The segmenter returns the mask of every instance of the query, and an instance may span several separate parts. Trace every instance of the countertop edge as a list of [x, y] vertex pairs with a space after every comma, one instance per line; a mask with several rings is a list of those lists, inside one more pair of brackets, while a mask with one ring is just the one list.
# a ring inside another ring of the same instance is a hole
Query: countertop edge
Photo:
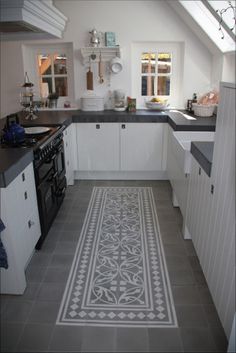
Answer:
[[[212, 162], [213, 158], [213, 154], [214, 142], [213, 142], [193, 141], [195, 142], [191, 142], [191, 147], [190, 151], [193, 156], [209, 177], [211, 176]], [[206, 155], [206, 149], [208, 149], [208, 153]]]

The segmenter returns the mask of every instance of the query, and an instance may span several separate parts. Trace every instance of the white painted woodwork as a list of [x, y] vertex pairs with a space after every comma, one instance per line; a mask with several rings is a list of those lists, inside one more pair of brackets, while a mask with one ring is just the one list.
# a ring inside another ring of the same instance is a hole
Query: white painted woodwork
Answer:
[[[10, 31], [2, 34], [0, 39], [7, 40], [14, 40], [52, 38], [62, 38], [62, 34], [65, 28], [67, 18], [55, 7], [51, 1], [39, 0], [1, 0], [0, 5], [0, 19], [1, 23], [8, 22], [8, 27], [11, 25], [12, 32]], [[19, 23], [23, 27], [17, 30]]]
[[120, 125], [120, 142], [121, 164], [121, 170], [126, 171], [158, 171], [163, 170], [163, 159], [164, 125], [167, 124], [157, 123], [125, 123]]
[[[118, 45], [114, 47], [84, 47], [80, 49], [83, 60], [83, 64], [85, 65], [89, 65], [90, 59], [92, 63], [98, 63], [100, 59], [100, 52], [102, 57], [102, 62], [110, 62], [113, 58], [118, 57], [120, 58], [121, 57], [120, 46]], [[95, 54], [96, 56], [97, 57], [93, 60], [91, 60], [91, 54]]]
[[0, 216], [4, 223], [6, 228], [1, 234], [2, 241], [7, 253], [9, 268], [5, 269], [1, 268], [1, 293], [16, 294], [22, 294], [26, 288], [25, 269], [34, 251], [34, 248], [41, 234], [38, 211], [33, 166], [32, 162], [14, 180], [5, 188], [1, 188], [1, 214]]
[[[193, 158], [189, 187], [187, 211], [186, 225], [190, 233], [211, 293], [223, 326], [228, 337], [230, 334], [235, 312], [235, 84], [221, 83], [220, 94], [220, 103], [218, 109], [211, 179], [201, 169], [201, 175], [199, 175], [199, 165]], [[214, 188], [213, 195], [211, 191], [212, 184]]]
[[166, 132], [167, 126], [163, 123], [78, 123], [77, 126], [78, 163], [76, 177], [80, 178], [95, 179], [137, 179], [166, 179], [166, 160], [167, 136]]
[[115, 123], [78, 123], [77, 126], [77, 137], [78, 159], [78, 165], [79, 171], [119, 171], [119, 124]]
[[167, 159], [167, 175], [172, 187], [173, 195], [173, 207], [179, 206], [183, 217], [183, 227], [184, 229], [186, 213], [187, 197], [189, 180], [189, 176], [185, 173], [183, 168], [181, 167], [181, 163], [179, 163], [179, 159], [176, 156], [176, 141], [174, 137], [172, 128], [168, 126], [168, 136]]
[[71, 124], [64, 130], [63, 135], [64, 144], [65, 158], [66, 173], [67, 185], [74, 185], [74, 171], [76, 170], [77, 158], [77, 150], [76, 143], [77, 145], [76, 136], [76, 129], [75, 124]]

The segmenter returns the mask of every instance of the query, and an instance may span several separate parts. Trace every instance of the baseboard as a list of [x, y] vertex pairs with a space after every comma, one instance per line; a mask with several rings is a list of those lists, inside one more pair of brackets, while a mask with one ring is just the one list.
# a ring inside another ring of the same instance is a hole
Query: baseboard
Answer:
[[98, 172], [80, 171], [76, 171], [75, 174], [75, 179], [78, 180], [82, 179], [93, 180], [167, 180], [167, 175], [166, 171], [154, 171], [148, 172], [150, 171], [132, 172], [122, 172], [124, 171], [118, 172]]

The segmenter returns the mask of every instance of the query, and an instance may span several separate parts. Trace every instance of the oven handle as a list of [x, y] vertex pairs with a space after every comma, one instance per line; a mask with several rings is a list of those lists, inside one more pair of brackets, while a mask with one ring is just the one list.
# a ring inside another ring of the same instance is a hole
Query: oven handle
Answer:
[[56, 195], [58, 197], [60, 197], [65, 193], [66, 187], [63, 187], [63, 189], [57, 192]]
[[57, 155], [58, 154], [54, 154], [54, 155], [46, 160], [45, 163], [49, 164], [53, 161], [54, 161]]
[[50, 182], [58, 176], [58, 172], [57, 171], [49, 177], [49, 178], [45, 181]]

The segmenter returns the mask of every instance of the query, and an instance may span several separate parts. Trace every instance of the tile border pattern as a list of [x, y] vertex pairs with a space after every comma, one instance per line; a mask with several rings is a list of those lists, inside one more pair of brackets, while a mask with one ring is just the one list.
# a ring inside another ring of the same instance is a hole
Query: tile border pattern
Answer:
[[75, 254], [71, 269], [58, 315], [57, 325], [134, 327], [177, 327], [177, 321], [165, 258], [155, 206], [154, 199], [151, 187], [94, 187]]

